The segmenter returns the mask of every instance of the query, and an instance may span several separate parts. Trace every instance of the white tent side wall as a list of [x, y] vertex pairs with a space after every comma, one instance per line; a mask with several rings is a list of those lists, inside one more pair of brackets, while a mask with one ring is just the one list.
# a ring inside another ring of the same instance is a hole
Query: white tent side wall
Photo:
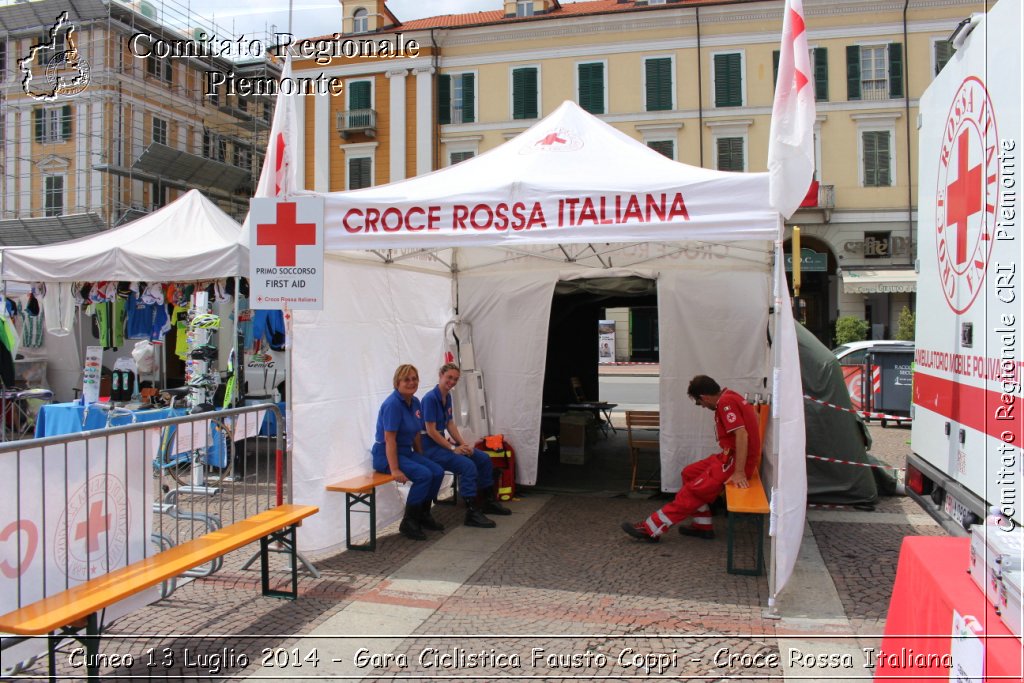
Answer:
[[479, 273], [458, 276], [460, 318], [471, 323], [477, 367], [483, 371], [492, 431], [503, 434], [516, 451], [516, 481], [527, 486], [536, 484], [545, 370], [551, 305], [558, 272], [549, 270], [494, 274]]
[[[345, 495], [325, 492], [325, 485], [370, 471], [376, 416], [381, 402], [392, 392], [391, 379], [398, 364], [411, 363], [418, 368], [421, 381], [420, 394], [432, 386], [442, 357], [444, 325], [452, 317], [450, 272], [436, 274], [394, 266], [356, 264], [328, 256], [324, 263], [325, 290], [324, 311], [294, 311], [292, 347], [292, 386], [288, 389], [292, 407], [293, 462], [292, 479], [294, 501], [320, 506], [320, 513], [305, 521], [299, 538], [302, 551], [318, 551], [335, 547], [345, 542]], [[377, 499], [377, 525], [384, 526], [399, 518], [404, 501], [395, 487], [381, 487]], [[353, 538], [367, 534], [369, 516], [357, 514], [353, 516]]]
[[691, 378], [698, 374], [710, 375], [721, 385], [743, 394], [766, 393], [763, 382], [771, 378], [770, 361], [766, 343], [772, 287], [770, 270], [760, 268], [736, 269], [732, 267], [715, 270], [674, 268], [662, 270], [658, 278], [661, 432], [661, 489], [676, 492], [681, 486], [679, 472], [687, 465], [719, 451], [713, 421], [705, 409], [699, 408], [685, 394]]

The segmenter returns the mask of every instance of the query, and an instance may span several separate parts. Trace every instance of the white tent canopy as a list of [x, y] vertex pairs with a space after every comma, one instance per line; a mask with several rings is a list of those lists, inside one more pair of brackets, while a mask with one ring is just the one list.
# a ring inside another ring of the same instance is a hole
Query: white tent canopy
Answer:
[[121, 227], [83, 238], [50, 245], [5, 249], [2, 265], [2, 279], [21, 282], [100, 281], [190, 281], [248, 274], [248, 245], [239, 241], [240, 225], [197, 190], [191, 190], [172, 203], [155, 212]]
[[[342, 497], [325, 493], [324, 484], [368, 470], [377, 408], [390, 391], [393, 369], [408, 361], [420, 368], [421, 395], [432, 387], [445, 351], [453, 349], [444, 329], [453, 315], [471, 325], [476, 366], [484, 373], [492, 430], [503, 433], [517, 450], [517, 481], [527, 485], [536, 483], [544, 371], [552, 297], [558, 280], [637, 276], [657, 281], [661, 359], [661, 437], [662, 489], [678, 490], [681, 466], [717, 451], [711, 417], [684, 398], [688, 379], [701, 372], [742, 393], [773, 393], [774, 411], [765, 471], [766, 484], [774, 488], [779, 577], [783, 584], [790, 573], [802, 538], [806, 488], [799, 361], [781, 264], [781, 220], [769, 204], [767, 173], [737, 174], [690, 167], [670, 160], [567, 102], [547, 117], [500, 147], [449, 168], [393, 184], [323, 196], [325, 203], [324, 311], [294, 311], [291, 386], [295, 499], [321, 506], [322, 513], [305, 524], [300, 541], [307, 550], [327, 549], [344, 541]], [[401, 499], [388, 489], [378, 497], [379, 525], [397, 519]]]

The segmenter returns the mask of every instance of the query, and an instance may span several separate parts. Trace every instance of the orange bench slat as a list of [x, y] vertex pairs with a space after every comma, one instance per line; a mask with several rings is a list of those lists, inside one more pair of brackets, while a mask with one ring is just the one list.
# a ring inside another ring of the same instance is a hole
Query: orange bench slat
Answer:
[[325, 487], [328, 491], [352, 493], [365, 493], [380, 485], [387, 483], [394, 480], [393, 474], [375, 472], [330, 484]]
[[768, 514], [771, 510], [762, 484], [759, 478], [748, 479], [748, 488], [740, 488], [730, 484], [726, 484], [726, 502], [728, 511], [749, 514]]
[[253, 516], [90, 580], [11, 612], [0, 617], [0, 631], [22, 635], [45, 634], [67, 625], [76, 624], [87, 616], [129, 596], [212, 560], [279, 530], [292, 525], [317, 512], [318, 507], [287, 504], [264, 511]]

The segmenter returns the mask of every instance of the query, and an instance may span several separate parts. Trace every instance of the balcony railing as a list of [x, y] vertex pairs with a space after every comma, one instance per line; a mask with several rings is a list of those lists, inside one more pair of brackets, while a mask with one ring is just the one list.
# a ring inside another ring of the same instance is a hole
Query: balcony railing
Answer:
[[353, 133], [362, 133], [368, 137], [375, 137], [376, 133], [376, 112], [372, 109], [358, 109], [337, 113], [337, 125], [338, 131], [342, 138], [346, 139]]

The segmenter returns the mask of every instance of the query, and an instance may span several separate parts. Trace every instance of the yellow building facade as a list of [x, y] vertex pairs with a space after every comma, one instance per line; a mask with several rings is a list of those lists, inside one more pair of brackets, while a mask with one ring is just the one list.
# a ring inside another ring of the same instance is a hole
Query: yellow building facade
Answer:
[[[343, 77], [346, 86], [342, 95], [300, 98], [304, 158], [300, 182], [311, 190], [336, 191], [392, 182], [440, 168], [497, 147], [568, 100], [573, 100], [619, 130], [686, 164], [735, 171], [765, 171], [776, 60], [782, 25], [783, 0], [714, 3], [686, 0], [494, 1], [494, 10], [401, 22], [381, 0], [345, 0], [344, 21], [333, 43], [372, 41], [417, 46], [403, 55], [295, 61], [295, 75]], [[789, 224], [802, 227], [803, 294], [808, 327], [827, 343], [836, 317], [850, 314], [871, 321], [875, 337], [893, 336], [901, 307], [913, 307], [913, 267], [916, 245], [917, 108], [919, 97], [951, 54], [949, 37], [961, 20], [985, 7], [978, 0], [805, 0], [804, 8], [817, 103], [815, 186]]]

